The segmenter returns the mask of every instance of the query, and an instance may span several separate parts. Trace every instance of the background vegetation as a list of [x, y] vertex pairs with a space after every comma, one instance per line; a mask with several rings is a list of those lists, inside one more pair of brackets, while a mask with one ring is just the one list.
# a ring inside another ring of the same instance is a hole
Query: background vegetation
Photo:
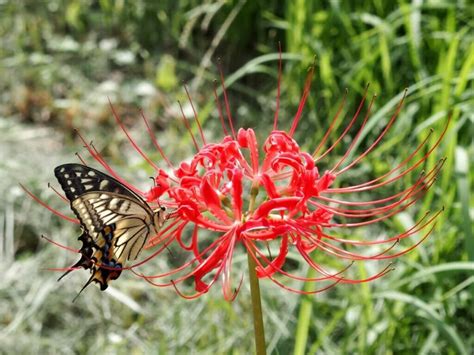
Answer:
[[[213, 97], [213, 80], [218, 79], [217, 57], [225, 73], [232, 109], [238, 126], [254, 126], [262, 137], [272, 125], [277, 83], [278, 41], [282, 41], [283, 63], [281, 125], [288, 126], [300, 98], [308, 65], [317, 57], [317, 69], [312, 92], [298, 134], [298, 141], [307, 148], [316, 147], [347, 88], [350, 114], [369, 82], [369, 94], [378, 93], [369, 128], [364, 134], [368, 143], [388, 120], [406, 87], [410, 93], [396, 126], [381, 146], [351, 176], [379, 175], [408, 155], [432, 126], [439, 134], [450, 113], [453, 120], [437, 156], [428, 162], [427, 169], [444, 155], [448, 159], [439, 180], [420, 206], [380, 226], [376, 233], [390, 235], [400, 233], [425, 211], [445, 208], [433, 235], [415, 251], [397, 261], [395, 271], [372, 284], [340, 285], [325, 293], [301, 298], [263, 281], [264, 309], [269, 353], [354, 353], [365, 354], [418, 353], [423, 354], [472, 353], [474, 346], [474, 238], [472, 232], [472, 144], [474, 56], [472, 10], [466, 1], [431, 0], [293, 1], [208, 0], [204, 1], [85, 0], [63, 1], [0, 1], [0, 353], [247, 353], [253, 346], [249, 293], [246, 283], [236, 301], [230, 305], [223, 300], [218, 287], [196, 301], [181, 300], [171, 289], [156, 289], [126, 273], [103, 294], [92, 286], [74, 303], [70, 303], [88, 276], [79, 271], [58, 284], [56, 274], [43, 268], [69, 266], [76, 257], [39, 239], [42, 233], [73, 247], [78, 230], [31, 201], [18, 187], [18, 181], [27, 185], [43, 199], [67, 212], [47, 186], [56, 165], [75, 160], [74, 152], [83, 151], [71, 128], [78, 127], [129, 180], [146, 187], [150, 171], [126, 143], [111, 115], [108, 97], [140, 143], [154, 151], [140, 122], [138, 107], [144, 109], [168, 155], [177, 161], [192, 154], [192, 146], [180, 122], [177, 100], [186, 101], [182, 81], [187, 81], [208, 137], [221, 137]], [[350, 269], [353, 277], [364, 277], [378, 266], [362, 265]], [[148, 263], [148, 270], [158, 270], [169, 261], [165, 258]], [[301, 306], [310, 316], [306, 324], [299, 314]], [[295, 266], [303, 276], [307, 272], [301, 264]], [[235, 261], [245, 261], [245, 254]]]

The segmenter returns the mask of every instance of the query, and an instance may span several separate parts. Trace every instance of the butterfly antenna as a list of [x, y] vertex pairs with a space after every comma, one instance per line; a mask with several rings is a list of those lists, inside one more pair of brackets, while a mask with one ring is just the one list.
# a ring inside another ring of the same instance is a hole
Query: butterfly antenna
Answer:
[[94, 274], [93, 274], [86, 283], [81, 289], [77, 295], [76, 295], [72, 301], [73, 304], [76, 300], [87, 286], [91, 284], [91, 283], [94, 279]]

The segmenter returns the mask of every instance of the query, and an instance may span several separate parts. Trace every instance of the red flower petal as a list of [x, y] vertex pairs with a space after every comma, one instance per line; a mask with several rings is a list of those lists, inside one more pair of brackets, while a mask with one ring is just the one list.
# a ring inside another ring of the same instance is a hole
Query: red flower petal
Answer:
[[267, 173], [263, 173], [260, 177], [260, 183], [262, 184], [266, 191], [268, 195], [271, 199], [275, 198], [280, 197], [280, 196], [277, 191], [275, 184], [268, 174]]
[[245, 129], [239, 129], [238, 133], [237, 140], [240, 146], [241, 147], [249, 149], [252, 164], [253, 174], [257, 174], [258, 170], [259, 161], [258, 156], [258, 147], [256, 137], [254, 131], [251, 129], [243, 130]]
[[243, 174], [241, 170], [239, 169], [233, 169], [232, 172], [232, 190], [233, 204], [235, 209], [234, 213], [236, 219], [240, 220], [242, 216], [242, 184]]
[[279, 198], [275, 198], [261, 204], [254, 212], [252, 217], [256, 219], [265, 218], [267, 217], [269, 213], [273, 210], [291, 210], [297, 205], [300, 200], [300, 197], [283, 197]]

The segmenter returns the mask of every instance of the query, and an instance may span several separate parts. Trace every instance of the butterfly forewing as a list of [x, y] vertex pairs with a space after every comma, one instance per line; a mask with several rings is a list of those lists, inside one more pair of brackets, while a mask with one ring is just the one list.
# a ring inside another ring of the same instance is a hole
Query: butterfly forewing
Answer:
[[98, 191], [115, 193], [135, 199], [140, 202], [144, 202], [140, 197], [114, 178], [95, 169], [79, 164], [64, 164], [55, 168], [54, 172], [65, 193], [67, 198], [71, 201], [84, 194], [93, 191], [97, 192]]

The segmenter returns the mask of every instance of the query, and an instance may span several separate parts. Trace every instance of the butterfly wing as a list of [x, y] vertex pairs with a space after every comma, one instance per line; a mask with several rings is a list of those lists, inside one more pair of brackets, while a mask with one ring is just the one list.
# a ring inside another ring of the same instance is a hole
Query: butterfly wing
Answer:
[[107, 288], [109, 281], [117, 278], [126, 260], [135, 260], [151, 234], [158, 233], [153, 223], [153, 211], [142, 198], [115, 179], [95, 169], [79, 164], [66, 164], [57, 167], [54, 172], [71, 204], [72, 209], [78, 218], [83, 229], [83, 233], [79, 239], [84, 243], [81, 249], [81, 258], [72, 268], [81, 267], [91, 270], [92, 276], [84, 288], [93, 281], [100, 283], [101, 289]]
[[137, 201], [137, 203], [147, 206], [141, 197], [114, 178], [93, 168], [79, 164], [64, 164], [55, 168], [54, 173], [66, 195], [66, 196], [71, 202], [88, 192], [98, 191], [115, 193], [120, 195], [125, 196]]
[[[111, 242], [117, 248], [116, 252], [120, 252], [116, 257], [123, 257], [125, 247], [124, 242], [136, 242], [136, 238], [141, 238], [145, 234], [149, 234], [151, 225], [153, 220], [153, 213], [148, 206], [126, 196], [108, 192], [89, 192], [78, 197], [71, 202], [71, 207], [78, 217], [83, 227], [92, 239], [100, 248], [107, 242], [104, 237], [103, 232], [106, 227], [115, 225]], [[129, 254], [126, 259], [136, 259], [137, 253]]]

